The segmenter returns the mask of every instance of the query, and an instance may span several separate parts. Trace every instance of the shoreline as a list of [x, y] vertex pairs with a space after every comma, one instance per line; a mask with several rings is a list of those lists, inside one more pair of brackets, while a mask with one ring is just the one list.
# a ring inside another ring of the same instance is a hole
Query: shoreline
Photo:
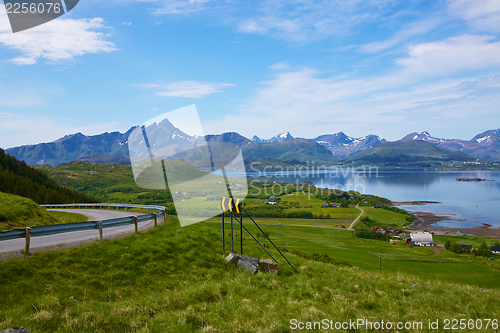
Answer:
[[[488, 224], [484, 224], [481, 226], [476, 226], [472, 228], [456, 227], [444, 227], [434, 226], [435, 223], [446, 220], [457, 220], [452, 217], [447, 215], [439, 215], [429, 212], [412, 212], [416, 219], [411, 224], [407, 226], [410, 231], [424, 231], [424, 230], [432, 232], [437, 235], [473, 235], [482, 238], [491, 238], [500, 239], [500, 228], [491, 228], [492, 226]], [[422, 205], [432, 203], [438, 203], [440, 202], [420, 201], [414, 201], [412, 202], [393, 202], [392, 206], [407, 205]]]

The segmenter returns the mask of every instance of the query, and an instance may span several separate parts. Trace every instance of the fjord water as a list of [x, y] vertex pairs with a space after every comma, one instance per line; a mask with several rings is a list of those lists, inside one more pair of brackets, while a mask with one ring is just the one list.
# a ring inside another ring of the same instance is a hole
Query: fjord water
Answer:
[[[488, 223], [494, 228], [500, 227], [500, 171], [435, 171], [401, 170], [396, 171], [372, 169], [351, 169], [329, 168], [320, 170], [308, 170], [281, 172], [247, 172], [248, 179], [269, 180], [274, 180], [281, 183], [300, 183], [306, 181], [310, 181], [320, 188], [338, 189], [345, 191], [353, 190], [366, 194], [371, 194], [387, 198], [395, 202], [412, 201], [430, 201], [439, 202], [439, 204], [411, 205], [399, 206], [404, 209], [415, 212], [431, 212], [438, 215], [447, 215], [453, 219], [441, 221], [434, 225], [446, 227], [461, 227], [470, 228]], [[460, 182], [455, 180], [460, 177], [479, 178], [489, 180], [480, 182]]]

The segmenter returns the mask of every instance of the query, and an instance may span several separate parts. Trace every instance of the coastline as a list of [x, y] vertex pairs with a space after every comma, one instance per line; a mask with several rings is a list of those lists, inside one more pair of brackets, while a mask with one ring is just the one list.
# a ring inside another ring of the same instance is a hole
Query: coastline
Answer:
[[[407, 227], [411, 232], [422, 231], [426, 230], [432, 232], [437, 235], [473, 235], [477, 237], [484, 238], [488, 237], [491, 238], [500, 239], [500, 228], [491, 228], [492, 226], [488, 224], [485, 224], [471, 228], [456, 227], [456, 228], [434, 226], [434, 224], [440, 221], [455, 219], [450, 216], [444, 215], [439, 215], [428, 212], [412, 212], [416, 219]], [[412, 202], [393, 202], [392, 206], [405, 205], [422, 205], [432, 203], [438, 203], [440, 202], [420, 201], [414, 201]]]

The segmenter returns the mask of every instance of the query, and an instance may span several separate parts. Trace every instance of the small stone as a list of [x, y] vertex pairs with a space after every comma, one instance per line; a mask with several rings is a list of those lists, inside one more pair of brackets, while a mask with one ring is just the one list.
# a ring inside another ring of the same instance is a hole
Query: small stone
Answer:
[[238, 260], [237, 267], [248, 270], [253, 274], [255, 274], [258, 270], [258, 265], [255, 265], [255, 263], [251, 261], [243, 259]]
[[356, 266], [352, 266], [352, 268], [356, 270], [360, 270], [360, 268]]
[[266, 272], [274, 274], [278, 274], [279, 270], [279, 267], [277, 263], [275, 263], [270, 259], [259, 259], [260, 268], [262, 272]]
[[0, 331], [0, 333], [29, 333], [27, 329], [23, 327], [19, 327], [15, 328], [11, 328], [4, 330]]
[[412, 287], [418, 287], [418, 285], [417, 284], [413, 284]]

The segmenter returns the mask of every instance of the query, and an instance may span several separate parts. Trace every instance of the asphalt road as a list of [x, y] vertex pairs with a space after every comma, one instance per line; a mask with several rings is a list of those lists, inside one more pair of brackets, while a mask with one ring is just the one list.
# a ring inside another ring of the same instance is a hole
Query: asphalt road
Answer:
[[[92, 230], [78, 231], [45, 236], [31, 237], [30, 246], [30, 251], [43, 248], [52, 247], [57, 247], [63, 245], [68, 245], [91, 241], [99, 239], [99, 230]], [[110, 210], [71, 209], [48, 209], [55, 211], [61, 211], [81, 214], [89, 217], [89, 221], [102, 220], [121, 217], [143, 215], [139, 213]], [[0, 241], [0, 253], [18, 252], [24, 250], [25, 242], [24, 238], [10, 240]], [[117, 237], [121, 234], [128, 234], [134, 232], [134, 224], [120, 226], [102, 229], [104, 238], [110, 238]], [[143, 229], [154, 222], [150, 220], [138, 223], [139, 229]]]

